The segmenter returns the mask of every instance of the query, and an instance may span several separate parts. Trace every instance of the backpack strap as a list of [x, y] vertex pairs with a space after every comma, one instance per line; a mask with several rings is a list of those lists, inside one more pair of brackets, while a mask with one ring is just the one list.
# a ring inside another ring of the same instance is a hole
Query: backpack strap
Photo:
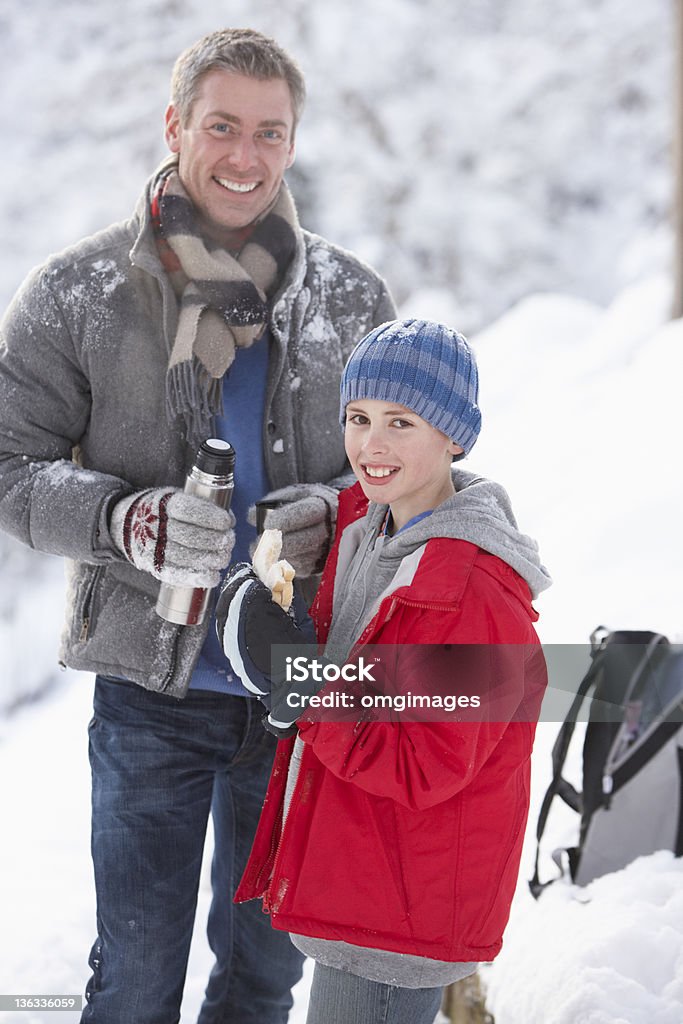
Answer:
[[679, 700], [670, 707], [667, 714], [661, 718], [657, 726], [638, 746], [630, 757], [614, 770], [611, 776], [611, 783], [610, 792], [616, 792], [633, 778], [667, 742], [675, 736], [683, 724], [683, 700]]
[[571, 809], [580, 814], [582, 803], [582, 796], [571, 783], [562, 776], [562, 772], [580, 709], [590, 688], [594, 686], [603, 664], [609, 631], [604, 627], [600, 626], [590, 635], [592, 663], [581, 682], [571, 706], [560, 729], [552, 750], [552, 761], [553, 773], [551, 782], [544, 796], [540, 809], [536, 831], [536, 851], [533, 877], [528, 883], [532, 895], [537, 899], [546, 887], [565, 874], [560, 857], [561, 851], [555, 851], [553, 857], [560, 870], [560, 875], [541, 884], [538, 869], [539, 864], [540, 844], [546, 825], [551, 805], [556, 795], [560, 796]]
[[675, 857], [683, 856], [683, 746], [678, 748], [677, 754], [679, 771], [680, 778], [682, 782], [679, 792], [679, 803], [678, 826], [674, 852]]

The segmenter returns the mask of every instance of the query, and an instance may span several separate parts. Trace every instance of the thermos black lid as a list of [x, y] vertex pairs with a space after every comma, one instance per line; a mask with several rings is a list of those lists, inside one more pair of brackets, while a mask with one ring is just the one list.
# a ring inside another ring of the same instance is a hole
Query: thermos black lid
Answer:
[[198, 469], [207, 474], [221, 476], [228, 476], [233, 472], [235, 463], [235, 450], [229, 442], [215, 438], [210, 438], [202, 443], [196, 455], [195, 464]]

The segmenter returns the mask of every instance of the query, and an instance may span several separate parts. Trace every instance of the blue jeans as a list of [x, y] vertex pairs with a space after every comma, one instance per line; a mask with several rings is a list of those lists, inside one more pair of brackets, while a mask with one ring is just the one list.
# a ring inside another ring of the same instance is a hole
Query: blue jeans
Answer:
[[258, 900], [235, 906], [231, 900], [249, 853], [272, 762], [275, 740], [261, 725], [261, 705], [247, 698], [194, 690], [182, 701], [131, 684], [96, 678], [93, 717], [89, 727], [92, 776], [92, 852], [96, 882], [98, 935], [90, 954], [91, 977], [81, 1020], [93, 1024], [177, 1024], [179, 1015], [196, 907], [208, 813], [213, 814], [215, 843], [212, 871], [213, 900], [208, 921], [209, 942], [216, 957], [198, 1024], [285, 1024], [292, 1004], [291, 987], [301, 978], [303, 958], [283, 932], [274, 931]]
[[306, 1024], [432, 1024], [439, 1010], [443, 991], [443, 987], [418, 989], [404, 988], [368, 980], [350, 973], [316, 963], [313, 978]]

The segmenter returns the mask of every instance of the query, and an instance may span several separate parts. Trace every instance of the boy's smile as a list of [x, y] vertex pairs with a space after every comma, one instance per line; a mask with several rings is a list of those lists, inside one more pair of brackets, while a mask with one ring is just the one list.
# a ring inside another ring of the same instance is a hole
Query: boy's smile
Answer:
[[348, 458], [368, 500], [390, 505], [394, 528], [399, 529], [415, 516], [435, 508], [454, 493], [451, 477], [452, 456], [461, 452], [461, 448], [415, 413], [401, 404], [372, 399], [350, 401], [346, 408], [345, 445]]
[[374, 466], [369, 464], [362, 464], [362, 467], [366, 474], [379, 483], [382, 480], [386, 480], [391, 475], [397, 472], [399, 467]]

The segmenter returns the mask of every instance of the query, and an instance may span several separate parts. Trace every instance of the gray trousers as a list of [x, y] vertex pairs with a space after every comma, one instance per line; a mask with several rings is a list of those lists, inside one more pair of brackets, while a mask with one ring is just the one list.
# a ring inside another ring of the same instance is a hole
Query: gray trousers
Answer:
[[313, 978], [306, 1024], [393, 1024], [432, 1024], [440, 1008], [443, 991], [442, 987], [417, 989], [405, 988], [368, 980], [350, 973], [316, 963]]

